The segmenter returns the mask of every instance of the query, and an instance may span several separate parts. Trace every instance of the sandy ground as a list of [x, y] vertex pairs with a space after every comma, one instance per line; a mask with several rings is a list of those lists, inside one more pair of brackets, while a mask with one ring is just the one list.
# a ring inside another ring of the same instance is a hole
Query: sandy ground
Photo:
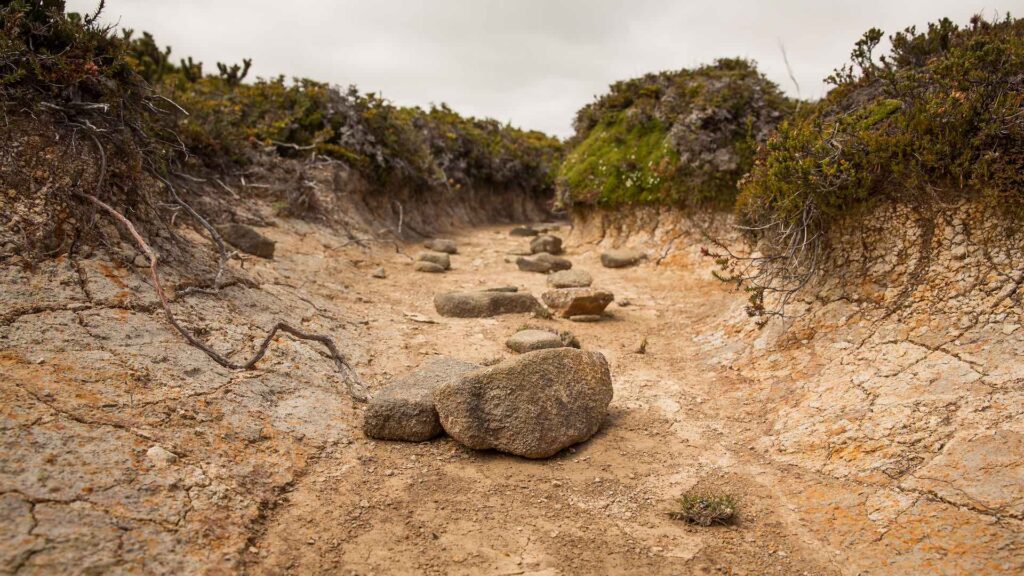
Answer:
[[[0, 328], [3, 452], [0, 494], [0, 571], [8, 573], [499, 574], [1009, 574], [1024, 569], [1022, 518], [969, 508], [938, 493], [849, 478], [788, 460], [764, 442], [799, 392], [783, 378], [758, 375], [734, 363], [755, 345], [739, 316], [743, 297], [682, 260], [622, 270], [603, 269], [593, 246], [569, 246], [569, 258], [617, 296], [606, 321], [581, 324], [516, 315], [487, 319], [439, 318], [431, 299], [439, 291], [512, 284], [539, 295], [545, 288], [545, 276], [517, 271], [510, 252], [524, 248], [526, 240], [507, 236], [508, 227], [477, 228], [454, 236], [461, 247], [446, 275], [416, 274], [408, 258], [384, 248], [364, 251], [315, 226], [297, 225], [266, 230], [278, 243], [277, 259], [247, 264], [261, 288], [237, 287], [175, 304], [183, 316], [221, 350], [242, 351], [274, 317], [301, 318], [303, 326], [332, 333], [372, 390], [437, 354], [480, 363], [510, 356], [503, 341], [527, 321], [572, 330], [587, 349], [603, 352], [611, 366], [615, 391], [607, 423], [593, 439], [544, 461], [466, 450], [446, 438], [420, 444], [371, 441], [361, 436], [361, 407], [350, 402], [328, 362], [310, 345], [281, 339], [256, 373], [222, 371], [166, 328], [137, 272], [98, 262], [61, 262], [31, 275], [7, 269], [4, 290], [39, 304], [11, 316]], [[675, 497], [690, 489], [732, 493], [740, 499], [739, 519], [733, 526], [693, 527], [667, 517]], [[156, 445], [175, 455], [168, 461], [152, 451]], [[370, 278], [379, 265], [387, 268], [387, 279]], [[437, 323], [415, 322], [409, 314], [425, 315]], [[1012, 460], [1010, 483], [1021, 464]], [[646, 353], [635, 351], [645, 337]]]

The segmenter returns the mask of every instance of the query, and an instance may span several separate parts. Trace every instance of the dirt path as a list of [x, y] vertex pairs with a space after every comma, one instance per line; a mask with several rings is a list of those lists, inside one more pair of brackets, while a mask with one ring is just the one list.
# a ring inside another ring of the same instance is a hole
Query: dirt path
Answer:
[[[248, 567], [252, 573], [394, 573], [584, 574], [589, 573], [671, 574], [676, 573], [826, 574], [839, 572], [831, 549], [808, 531], [789, 507], [776, 480], [796, 480], [792, 473], [751, 453], [749, 443], [766, 421], [761, 402], [747, 394], [751, 385], [727, 369], [706, 363], [694, 339], [736, 296], [702, 275], [687, 270], [607, 270], [598, 265], [597, 252], [581, 248], [569, 252], [576, 266], [594, 273], [595, 285], [612, 290], [619, 301], [611, 307], [614, 318], [600, 323], [544, 322], [574, 331], [587, 349], [602, 351], [611, 363], [615, 389], [609, 422], [594, 439], [547, 461], [530, 461], [494, 453], [473, 453], [446, 439], [423, 444], [375, 442], [354, 435], [352, 445], [325, 453], [268, 518], [249, 552]], [[373, 365], [372, 380], [408, 370], [430, 355], [441, 354], [478, 362], [509, 355], [502, 342], [528, 318], [517, 316], [468, 320], [438, 318], [431, 307], [432, 295], [442, 290], [515, 284], [537, 294], [545, 289], [545, 276], [518, 271], [507, 255], [527, 242], [507, 235], [505, 228], [473, 230], [458, 238], [461, 253], [454, 257], [454, 270], [442, 276], [417, 275], [400, 256], [387, 265], [390, 277], [367, 284], [365, 347]], [[742, 499], [742, 520], [734, 527], [696, 529], [666, 517], [672, 499], [691, 487], [735, 493]], [[309, 293], [331, 298], [328, 277], [305, 284]], [[408, 311], [437, 318], [438, 324], [419, 324], [402, 317]], [[633, 353], [644, 336], [649, 340], [646, 354]]]
[[[0, 486], [0, 573], [45, 574], [73, 572], [311, 574], [1001, 574], [1024, 570], [1024, 517], [1017, 513], [1021, 466], [1012, 417], [998, 436], [983, 436], [982, 454], [936, 458], [938, 475], [946, 462], [980, 472], [950, 478], [847, 474], [901, 448], [876, 429], [865, 402], [840, 396], [860, 390], [828, 375], [843, 355], [824, 356], [833, 340], [793, 341], [762, 353], [742, 316], [743, 297], [685, 263], [617, 270], [602, 269], [593, 246], [569, 246], [569, 258], [617, 297], [607, 321], [580, 324], [512, 315], [490, 319], [438, 319], [431, 298], [442, 290], [513, 284], [539, 295], [546, 277], [517, 271], [509, 253], [527, 244], [497, 227], [469, 230], [457, 237], [461, 250], [444, 276], [413, 273], [409, 258], [384, 247], [364, 251], [324, 228], [294, 222], [265, 231], [278, 241], [277, 258], [246, 265], [260, 285], [176, 301], [178, 314], [220, 350], [241, 352], [279, 317], [333, 336], [373, 389], [438, 353], [480, 363], [509, 356], [503, 341], [526, 321], [571, 329], [587, 349], [603, 352], [611, 364], [615, 394], [607, 424], [593, 439], [544, 462], [470, 451], [445, 438], [421, 444], [370, 441], [361, 436], [362, 415], [316, 348], [282, 338], [255, 372], [222, 371], [167, 328], [140, 273], [99, 257], [53, 263], [30, 274], [12, 267], [3, 271], [2, 292], [19, 305], [0, 325], [0, 429], [4, 456]], [[740, 522], [729, 527], [695, 528], [667, 518], [673, 499], [690, 488], [732, 493], [740, 498]], [[953, 416], [938, 420], [924, 410], [902, 416], [912, 450], [922, 450], [935, 430], [957, 429]], [[986, 405], [970, 414], [1013, 413], [1021, 395], [1008, 384], [1006, 390], [966, 397]], [[810, 422], [798, 410], [823, 402], [818, 396], [835, 399], [843, 417]], [[918, 364], [917, 356], [893, 354], [885, 362]], [[435, 324], [414, 322], [407, 313], [427, 315]], [[383, 264], [387, 279], [370, 277]], [[634, 352], [646, 336], [646, 354]]]

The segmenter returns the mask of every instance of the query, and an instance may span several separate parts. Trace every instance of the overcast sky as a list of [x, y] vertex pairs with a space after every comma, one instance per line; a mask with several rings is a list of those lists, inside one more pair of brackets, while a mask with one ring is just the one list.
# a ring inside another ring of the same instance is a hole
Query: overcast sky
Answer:
[[[253, 57], [253, 76], [304, 76], [341, 85], [356, 84], [364, 91], [380, 92], [397, 104], [426, 106], [444, 101], [463, 114], [490, 117], [561, 136], [569, 136], [574, 112], [613, 82], [652, 71], [690, 67], [729, 55], [755, 59], [764, 73], [791, 94], [797, 93], [787, 74], [779, 44], [783, 43], [804, 98], [818, 98], [826, 91], [821, 80], [846, 59], [853, 44], [865, 30], [875, 25], [888, 32], [947, 16], [962, 24], [978, 11], [991, 16], [995, 10], [1024, 14], [1024, 0], [700, 0], [211, 0], [107, 0], [106, 22], [154, 33], [159, 43], [172, 45], [174, 59], [191, 54], [212, 72], [217, 61], [234, 62]], [[97, 0], [68, 0], [69, 10], [89, 11]]]

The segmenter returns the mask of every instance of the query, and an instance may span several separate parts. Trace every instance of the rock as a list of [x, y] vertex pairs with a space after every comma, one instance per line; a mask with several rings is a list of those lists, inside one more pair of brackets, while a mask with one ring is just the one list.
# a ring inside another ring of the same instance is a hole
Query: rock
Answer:
[[539, 235], [530, 242], [530, 252], [533, 254], [545, 253], [557, 255], [562, 253], [562, 240], [556, 236], [550, 235]]
[[433, 394], [437, 387], [479, 367], [472, 364], [445, 357], [431, 359], [416, 370], [394, 381], [371, 398], [364, 415], [363, 432], [369, 438], [418, 442], [425, 441], [440, 435], [443, 431], [434, 405]]
[[416, 271], [428, 273], [442, 273], [446, 271], [445, 268], [439, 265], [432, 262], [424, 261], [418, 261], [414, 263], [414, 270]]
[[510, 232], [510, 236], [521, 237], [527, 237], [534, 236], [538, 235], [538, 232], [530, 226], [520, 226], [513, 228]]
[[448, 270], [451, 266], [450, 256], [446, 253], [438, 252], [421, 252], [416, 257], [416, 261], [421, 262], [429, 262], [437, 265], [443, 268], [443, 270]]
[[509, 338], [506, 342], [507, 347], [512, 350], [519, 353], [524, 353], [544, 349], [565, 347], [565, 344], [558, 334], [545, 330], [526, 329], [518, 332]]
[[379, 267], [370, 275], [374, 278], [381, 279], [387, 278], [387, 274], [385, 268]]
[[568, 318], [573, 316], [594, 315], [600, 316], [605, 309], [614, 299], [613, 294], [607, 291], [591, 288], [564, 288], [547, 291], [542, 294], [542, 300], [551, 310], [561, 317]]
[[458, 254], [458, 249], [457, 244], [452, 239], [431, 239], [424, 243], [424, 247], [432, 251], [450, 254]]
[[178, 456], [159, 445], [154, 445], [146, 451], [146, 456], [152, 465], [159, 467], [165, 467], [173, 464], [178, 461]]
[[632, 266], [643, 260], [648, 256], [642, 252], [631, 249], [613, 249], [604, 252], [601, 256], [601, 261], [602, 265], [608, 268], [620, 268]]
[[443, 429], [456, 441], [472, 449], [493, 449], [529, 458], [543, 458], [551, 456], [565, 448], [590, 438], [600, 427], [606, 416], [613, 390], [609, 368], [603, 354], [568, 348], [559, 348], [526, 353], [493, 366], [466, 373], [456, 380], [441, 385], [435, 390], [434, 401]]
[[580, 348], [580, 344], [577, 338], [569, 331], [556, 331], [542, 327], [524, 325], [520, 330], [506, 341], [506, 345], [515, 352], [522, 353], [544, 349], [565, 347]]
[[602, 320], [602, 316], [598, 315], [575, 315], [567, 318], [573, 322], [587, 323], [592, 322], [598, 322]]
[[252, 227], [237, 223], [229, 223], [216, 226], [216, 230], [223, 240], [244, 253], [272, 260], [275, 250], [275, 242], [267, 238]]
[[477, 317], [487, 317], [504, 314], [521, 313], [531, 313], [541, 309], [540, 304], [534, 296], [528, 293], [519, 293], [482, 291], [478, 292], [452, 292], [435, 295], [434, 302], [435, 308], [439, 314], [443, 316], [464, 318]]
[[591, 286], [593, 281], [592, 276], [585, 270], [564, 270], [555, 272], [548, 276], [547, 281], [548, 285], [554, 288], [578, 288]]
[[497, 287], [486, 288], [482, 291], [489, 292], [501, 292], [514, 293], [519, 291], [518, 287], [514, 286], [499, 286]]
[[532, 257], [521, 257], [516, 259], [516, 263], [519, 269], [523, 271], [545, 273], [555, 271], [571, 269], [572, 263], [567, 259], [555, 256], [545, 253], [541, 253]]

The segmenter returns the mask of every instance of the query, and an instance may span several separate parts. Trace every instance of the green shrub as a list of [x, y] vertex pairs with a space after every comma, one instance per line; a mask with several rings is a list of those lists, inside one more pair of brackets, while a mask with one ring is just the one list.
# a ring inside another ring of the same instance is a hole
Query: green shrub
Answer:
[[967, 27], [960, 27], [945, 18], [922, 32], [910, 28], [891, 36], [892, 52], [875, 62], [872, 54], [884, 34], [876, 29], [869, 30], [853, 49], [850, 62], [827, 79], [836, 86], [825, 98], [785, 121], [760, 152], [752, 172], [743, 180], [735, 211], [761, 253], [751, 260], [709, 253], [719, 258], [721, 279], [743, 285], [750, 294], [749, 314], [764, 324], [769, 316], [785, 315], [786, 305], [799, 290], [810, 283], [828, 260], [828, 231], [835, 220], [864, 213], [879, 202], [907, 204], [921, 211], [936, 214], [947, 201], [977, 199], [1009, 236], [1017, 233], [1019, 218], [1024, 214], [1024, 52], [1024, 22], [1009, 17], [993, 23], [976, 16]]
[[876, 29], [869, 31], [853, 50], [852, 63], [838, 70], [828, 79], [836, 86], [827, 97], [784, 123], [759, 156], [751, 174], [744, 181], [736, 209], [744, 221], [770, 239], [779, 237], [785, 230], [806, 229], [819, 236], [834, 218], [879, 200], [922, 202], [973, 195], [997, 200], [994, 204], [1018, 211], [1024, 202], [1024, 22], [1008, 17], [992, 24], [978, 17], [961, 29], [946, 18], [919, 33], [913, 27], [892, 36], [892, 52], [875, 63], [871, 54], [883, 35]]
[[751, 167], [757, 146], [794, 106], [774, 85], [758, 72], [754, 63], [740, 59], [721, 59], [710, 65], [691, 70], [659, 73], [613, 84], [609, 93], [578, 111], [575, 123], [576, 132], [558, 176], [560, 195], [566, 202], [604, 205], [657, 204], [688, 206], [730, 206], [735, 198], [737, 180]]
[[682, 520], [688, 523], [700, 526], [707, 527], [714, 525], [725, 525], [730, 523], [736, 518], [737, 502], [734, 496], [727, 494], [716, 494], [710, 493], [688, 492], [678, 499], [677, 508], [669, 513], [670, 518], [677, 520]]

